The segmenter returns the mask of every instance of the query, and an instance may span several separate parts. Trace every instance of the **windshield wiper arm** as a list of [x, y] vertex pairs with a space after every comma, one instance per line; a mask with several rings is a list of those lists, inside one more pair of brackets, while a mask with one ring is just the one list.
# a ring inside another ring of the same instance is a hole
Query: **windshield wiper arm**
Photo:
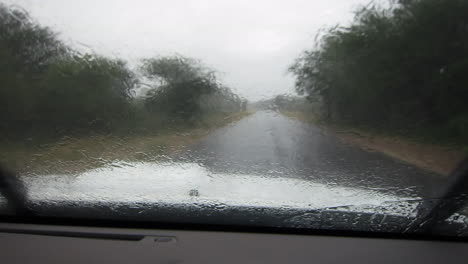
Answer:
[[27, 201], [26, 188], [22, 182], [18, 178], [15, 174], [9, 171], [0, 165], [0, 194], [6, 198], [9, 207], [14, 211], [17, 216], [30, 216], [34, 215], [27, 205]]
[[412, 231], [430, 233], [435, 232], [439, 223], [447, 219], [462, 208], [465, 204], [467, 199], [468, 183], [468, 159], [464, 159], [451, 174], [448, 179], [447, 185], [441, 190], [440, 195], [437, 195], [438, 199], [430, 199], [423, 201], [419, 207], [418, 214], [415, 221], [413, 223], [406, 231]]

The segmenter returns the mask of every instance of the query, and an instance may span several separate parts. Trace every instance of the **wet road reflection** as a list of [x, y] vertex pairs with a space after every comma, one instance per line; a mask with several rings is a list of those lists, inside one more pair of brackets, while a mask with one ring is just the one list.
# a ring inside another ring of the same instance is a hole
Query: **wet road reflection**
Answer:
[[[294, 225], [303, 225], [302, 216], [296, 217], [298, 211], [340, 207], [355, 212], [391, 214], [408, 217], [414, 215], [418, 200], [429, 195], [438, 181], [436, 176], [378, 153], [367, 152], [355, 147], [347, 145], [315, 126], [290, 119], [273, 111], [261, 111], [228, 126], [214, 131], [196, 144], [189, 146], [170, 161], [158, 162], [133, 162], [115, 161], [107, 166], [76, 174], [36, 175], [22, 177], [27, 187], [29, 200], [38, 211], [50, 210], [45, 215], [62, 215], [88, 216], [109, 218], [118, 215], [132, 218], [145, 215], [152, 220], [164, 217], [165, 221], [180, 221], [180, 208], [186, 208], [184, 219], [199, 215], [202, 222], [215, 211], [220, 211], [229, 208], [249, 208], [260, 212], [261, 217], [255, 213], [249, 216], [243, 211], [219, 216], [222, 221], [261, 221], [262, 217], [277, 217], [266, 221], [270, 224], [273, 220], [281, 224], [294, 219]], [[270, 215], [264, 212], [269, 208], [279, 209]], [[288, 221], [277, 215], [288, 214]]]
[[254, 114], [238, 122], [212, 132], [197, 144], [190, 146], [170, 162], [140, 162], [132, 163], [116, 161], [111, 166], [99, 168], [76, 175], [38, 175], [23, 178], [27, 186], [30, 200], [42, 203], [47, 202], [58, 205], [69, 202], [120, 204], [137, 204], [141, 207], [158, 204], [199, 204], [227, 206], [243, 206], [312, 209], [341, 206], [376, 206], [408, 199], [417, 199], [428, 194], [436, 181], [436, 177], [415, 167], [395, 160], [378, 153], [367, 152], [355, 147], [344, 144], [334, 137], [326, 134], [318, 127], [293, 120], [272, 111], [262, 111]]
[[221, 204], [228, 206], [249, 206], [310, 209], [348, 205], [379, 205], [386, 201], [392, 201], [403, 200], [403, 197], [398, 197], [364, 189], [329, 186], [311, 181], [300, 179], [241, 174], [220, 174], [211, 172], [205, 168], [194, 163], [161, 164], [143, 163], [124, 164], [121, 168], [111, 167], [92, 170], [82, 174], [78, 177], [72, 179], [66, 175], [53, 175], [32, 178], [28, 181], [29, 199], [35, 201], [63, 202], [80, 201], [86, 203], [125, 203], [132, 204], [137, 203], [190, 204], [194, 203]]
[[237, 173], [272, 177], [293, 178], [306, 180], [331, 186], [351, 187], [374, 190], [394, 195], [417, 197], [428, 195], [439, 178], [435, 175], [381, 154], [364, 151], [356, 147], [347, 145], [339, 141], [336, 137], [326, 134], [318, 127], [291, 119], [272, 111], [261, 111], [230, 126], [216, 131], [188, 150], [180, 159], [191, 162], [195, 161], [212, 171], [220, 173]]

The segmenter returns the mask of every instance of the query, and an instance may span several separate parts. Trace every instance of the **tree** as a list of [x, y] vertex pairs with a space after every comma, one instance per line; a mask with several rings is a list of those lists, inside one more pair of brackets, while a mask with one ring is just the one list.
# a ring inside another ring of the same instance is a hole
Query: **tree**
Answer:
[[420, 130], [429, 131], [438, 137], [455, 137], [468, 139], [468, 106], [464, 101], [468, 98], [467, 77], [465, 73], [468, 69], [468, 2], [463, 0], [403, 0], [391, 1], [389, 6], [368, 5], [357, 12], [352, 24], [346, 27], [337, 26], [326, 31], [313, 48], [303, 53], [290, 68], [296, 79], [296, 90], [312, 99], [319, 97], [325, 106], [325, 118], [335, 122], [345, 122], [357, 125], [364, 125], [382, 128], [389, 130]]
[[55, 32], [34, 22], [25, 11], [0, 4], [0, 133], [3, 138], [23, 138], [32, 136], [54, 138], [64, 135], [90, 133], [108, 133], [126, 127], [142, 127], [142, 131], [160, 124], [162, 119], [152, 123], [148, 118], [151, 114], [186, 121], [194, 121], [208, 111], [223, 113], [239, 111], [241, 107], [241, 99], [228, 88], [221, 85], [217, 79], [215, 72], [196, 60], [180, 56], [161, 57], [144, 60], [141, 69], [145, 77], [154, 82], [146, 98], [137, 98], [134, 92], [142, 77], [131, 70], [123, 60], [109, 58], [94, 54], [81, 54], [61, 42]]
[[5, 134], [8, 130], [14, 134], [19, 130], [31, 130], [31, 121], [35, 113], [35, 107], [38, 103], [36, 100], [39, 90], [38, 81], [52, 62], [67, 53], [67, 48], [57, 38], [56, 34], [46, 27], [41, 27], [34, 22], [25, 11], [8, 7], [4, 4], [0, 4], [0, 117], [0, 133]]
[[38, 99], [40, 103], [36, 108], [37, 119], [41, 124], [70, 132], [82, 129], [107, 130], [115, 127], [117, 123], [128, 118], [133, 89], [137, 82], [135, 74], [127, 68], [123, 61], [110, 59], [99, 56], [89, 54], [79, 58], [65, 57], [52, 64], [41, 80], [41, 91]]
[[150, 111], [157, 112], [163, 112], [187, 121], [197, 118], [201, 113], [200, 98], [205, 95], [214, 93], [218, 88], [216, 77], [213, 71], [205, 67], [198, 61], [180, 56], [174, 56], [170, 57], [164, 57], [148, 59], [144, 60], [141, 68], [146, 76], [154, 81], [155, 85], [148, 95], [145, 103]]
[[133, 72], [128, 69], [123, 61], [110, 59], [95, 55], [80, 55], [62, 43], [53, 31], [34, 22], [25, 11], [13, 8], [0, 4], [0, 133], [7, 136], [23, 136], [23, 134], [41, 134], [53, 136], [71, 132], [109, 129], [128, 114], [132, 90], [137, 80]]

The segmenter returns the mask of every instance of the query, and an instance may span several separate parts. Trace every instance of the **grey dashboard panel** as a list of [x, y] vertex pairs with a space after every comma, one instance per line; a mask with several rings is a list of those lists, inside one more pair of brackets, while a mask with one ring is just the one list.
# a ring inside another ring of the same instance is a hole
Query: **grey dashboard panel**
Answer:
[[220, 232], [136, 229], [57, 226], [0, 223], [0, 254], [2, 263], [149, 263], [345, 263], [349, 264], [354, 263], [462, 263], [468, 259], [468, 243], [435, 241], [327, 236], [272, 234]]

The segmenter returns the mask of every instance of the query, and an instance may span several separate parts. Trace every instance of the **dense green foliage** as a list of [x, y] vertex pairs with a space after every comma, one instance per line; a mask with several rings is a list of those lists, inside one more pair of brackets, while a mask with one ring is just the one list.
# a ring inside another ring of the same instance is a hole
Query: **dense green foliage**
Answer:
[[240, 98], [235, 95], [227, 88], [220, 85], [217, 80], [215, 73], [211, 70], [205, 67], [198, 61], [180, 56], [154, 58], [145, 60], [142, 69], [146, 76], [153, 81], [154, 85], [153, 89], [149, 92], [145, 101], [147, 107], [153, 112], [166, 113], [171, 116], [178, 117], [186, 121], [196, 119], [203, 114], [204, 110], [236, 112], [240, 110], [241, 102]]
[[305, 98], [300, 96], [296, 96], [285, 94], [281, 94], [269, 99], [264, 99], [250, 104], [250, 107], [256, 110], [266, 110], [285, 111], [298, 112], [311, 113], [319, 110], [319, 105], [315, 103], [309, 101]]
[[120, 121], [129, 119], [132, 90], [137, 81], [133, 73], [127, 69], [124, 62], [95, 56], [88, 55], [78, 59], [74, 59], [67, 57], [56, 61], [48, 67], [48, 69], [39, 81], [39, 94], [36, 99], [37, 103], [35, 110], [37, 125], [43, 127], [58, 127], [69, 130], [64, 132], [93, 129], [108, 131], [118, 126]]
[[295, 111], [306, 112], [317, 111], [317, 104], [312, 103], [307, 101], [305, 98], [301, 97], [286, 95], [277, 95], [273, 100], [275, 107], [280, 110], [289, 111]]
[[468, 0], [402, 0], [391, 2], [389, 6], [384, 8], [377, 5], [370, 5], [357, 12], [353, 23], [347, 27], [333, 27], [320, 37], [314, 48], [303, 53], [289, 69], [296, 77], [296, 88], [298, 92], [323, 103], [323, 116], [332, 122], [344, 122], [354, 125], [363, 125], [390, 131], [423, 133], [439, 139], [468, 142], [468, 74]]
[[65, 48], [57, 39], [55, 35], [48, 29], [37, 25], [31, 22], [27, 14], [21, 11], [9, 9], [2, 5], [0, 9], [0, 111], [0, 126], [1, 132], [15, 128], [31, 129], [31, 121], [35, 116], [35, 108], [39, 88], [38, 81], [53, 61], [65, 53]]
[[[158, 129], [166, 125], [168, 120], [194, 121], [208, 111], [215, 112], [231, 112], [240, 111], [242, 101], [228, 89], [221, 86], [217, 80], [214, 72], [195, 60], [179, 56], [144, 59], [139, 69], [151, 81], [149, 93], [143, 98], [136, 96], [136, 90], [140, 87], [141, 81], [137, 76], [141, 76], [130, 69], [124, 61], [93, 54], [81, 54], [64, 44], [51, 29], [39, 25], [32, 20], [25, 11], [0, 4], [0, 134], [2, 138], [43, 137], [55, 137], [64, 135], [90, 133], [110, 133], [117, 130], [124, 131], [130, 129], [141, 131]], [[208, 99], [218, 98], [216, 102], [224, 101], [220, 104]]]

